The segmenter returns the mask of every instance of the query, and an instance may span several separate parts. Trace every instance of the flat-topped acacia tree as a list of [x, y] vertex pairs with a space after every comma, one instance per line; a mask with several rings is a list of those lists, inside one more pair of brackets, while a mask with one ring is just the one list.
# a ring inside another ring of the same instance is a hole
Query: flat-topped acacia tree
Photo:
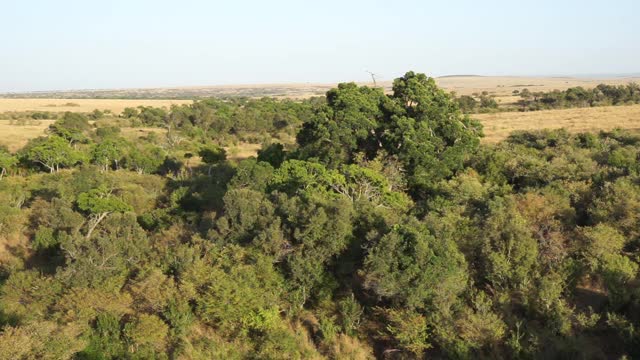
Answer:
[[99, 223], [103, 220], [110, 214], [115, 212], [119, 212], [123, 213], [132, 210], [132, 207], [113, 194], [112, 190], [103, 185], [95, 189], [79, 194], [77, 200], [77, 204], [79, 209], [87, 213], [89, 217], [89, 222], [86, 237], [88, 240]]

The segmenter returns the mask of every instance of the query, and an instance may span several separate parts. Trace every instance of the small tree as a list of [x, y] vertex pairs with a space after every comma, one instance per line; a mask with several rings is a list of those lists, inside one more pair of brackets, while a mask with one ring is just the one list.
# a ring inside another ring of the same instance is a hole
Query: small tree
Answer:
[[114, 163], [117, 169], [119, 160], [123, 154], [121, 149], [122, 147], [117, 140], [113, 139], [106, 139], [94, 147], [91, 154], [92, 160], [97, 165], [101, 166], [104, 171], [108, 170], [112, 163]]
[[89, 214], [89, 227], [86, 236], [87, 240], [90, 238], [92, 233], [102, 220], [104, 220], [110, 213], [119, 212], [123, 213], [132, 210], [131, 206], [127, 204], [112, 194], [112, 190], [103, 185], [95, 189], [80, 194], [77, 199], [77, 204], [79, 208]]
[[139, 173], [140, 174], [156, 172], [164, 162], [166, 157], [164, 150], [159, 147], [152, 145], [133, 147], [126, 156], [127, 167]]
[[465, 113], [472, 113], [476, 108], [478, 104], [477, 99], [476, 101], [473, 97], [466, 95], [464, 95], [457, 99], [457, 102], [461, 110]]
[[98, 120], [104, 117], [104, 112], [103, 112], [98, 109], [96, 109], [88, 115], [91, 119], [96, 120]]
[[198, 153], [204, 163], [208, 164], [209, 166], [208, 174], [210, 175], [213, 166], [218, 163], [222, 162], [226, 160], [226, 151], [224, 148], [214, 145], [210, 145], [203, 148]]
[[0, 147], [0, 181], [6, 174], [8, 169], [14, 166], [17, 162], [17, 161], [16, 157], [11, 154], [5, 147]]
[[50, 132], [68, 141], [70, 145], [72, 145], [77, 142], [85, 142], [87, 138], [86, 134], [91, 127], [86, 117], [83, 115], [75, 113], [67, 112], [64, 116], [49, 127]]
[[129, 119], [137, 117], [139, 115], [139, 111], [136, 108], [128, 107], [124, 109], [121, 115], [121, 117]]

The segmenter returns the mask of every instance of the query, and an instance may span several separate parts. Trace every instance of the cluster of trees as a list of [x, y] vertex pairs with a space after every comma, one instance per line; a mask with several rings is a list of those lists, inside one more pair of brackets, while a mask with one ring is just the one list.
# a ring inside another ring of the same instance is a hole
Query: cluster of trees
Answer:
[[518, 103], [519, 111], [530, 111], [582, 107], [589, 107], [619, 105], [640, 104], [640, 85], [634, 83], [630, 83], [626, 85], [612, 85], [600, 84], [592, 89], [585, 89], [582, 87], [573, 87], [563, 91], [556, 90], [549, 92], [532, 92], [525, 88], [522, 92], [515, 91], [514, 94], [520, 96]]
[[494, 98], [487, 91], [472, 96], [464, 95], [455, 98], [461, 111], [467, 114], [501, 111], [531, 111], [569, 108], [620, 105], [640, 104], [640, 85], [633, 83], [624, 85], [612, 85], [600, 84], [592, 89], [586, 89], [582, 87], [573, 87], [563, 91], [557, 90], [546, 92], [532, 92], [528, 89], [514, 90], [512, 94], [520, 97], [515, 106], [505, 106], [501, 108]]
[[239, 98], [230, 99], [209, 99], [196, 101], [189, 105], [174, 105], [169, 110], [151, 107], [126, 108], [120, 116], [130, 120], [132, 126], [143, 126], [160, 127], [179, 130], [190, 138], [202, 141], [213, 138], [220, 142], [235, 140], [259, 140], [270, 137], [295, 136], [296, 131], [301, 125], [303, 120], [311, 117], [315, 109], [321, 105], [323, 99], [315, 98], [302, 101], [282, 100], [277, 100], [270, 98], [253, 99]]
[[480, 94], [474, 94], [474, 96], [465, 95], [459, 96], [456, 100], [461, 111], [466, 114], [479, 113], [495, 112], [498, 108], [498, 102], [486, 91], [484, 91]]
[[[259, 103], [277, 110], [272, 118], [250, 120], [245, 109], [236, 113], [243, 127], [285, 118], [302, 124], [293, 149], [277, 143], [265, 145], [256, 157], [237, 162], [227, 161], [224, 150], [202, 139], [222, 131], [241, 131], [230, 114], [231, 125], [217, 124], [228, 105], [217, 100], [180, 108], [187, 114], [173, 119], [181, 136], [202, 128], [207, 135], [172, 145], [171, 136], [126, 142], [115, 128], [92, 129], [83, 117], [69, 114], [53, 125], [47, 138], [35, 140], [16, 155], [0, 150], [0, 236], [8, 241], [1, 255], [0, 320], [0, 355], [10, 359], [255, 359], [588, 358], [640, 357], [638, 262], [640, 232], [640, 137], [623, 132], [573, 135], [561, 130], [515, 133], [500, 145], [481, 145], [482, 126], [462, 113], [456, 100], [423, 74], [408, 73], [395, 81], [390, 95], [378, 89], [342, 83], [324, 99], [300, 104], [261, 99]], [[142, 158], [162, 164], [138, 170], [137, 150]]]
[[[76, 113], [65, 113], [62, 117], [48, 128], [47, 135], [32, 140], [16, 154], [12, 155], [5, 150], [0, 150], [0, 154], [4, 154], [16, 166], [15, 172], [26, 173], [41, 170], [56, 173], [63, 169], [77, 168], [86, 165], [92, 164], [98, 166], [105, 171], [123, 168], [145, 173], [158, 172], [166, 162], [168, 153], [161, 143], [161, 139], [152, 136], [135, 142], [128, 141], [120, 135], [120, 129], [116, 127], [104, 127], [96, 129], [90, 124], [86, 116]], [[5, 175], [10, 166], [4, 167], [0, 166], [4, 169]]]

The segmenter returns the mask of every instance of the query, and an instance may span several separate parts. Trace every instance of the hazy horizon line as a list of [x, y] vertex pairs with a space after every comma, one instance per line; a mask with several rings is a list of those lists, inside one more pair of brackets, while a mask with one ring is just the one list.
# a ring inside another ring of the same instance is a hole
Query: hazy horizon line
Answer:
[[[66, 92], [107, 91], [134, 90], [175, 89], [195, 89], [225, 87], [275, 86], [292, 85], [332, 85], [342, 83], [354, 82], [360, 84], [366, 84], [373, 83], [372, 79], [366, 80], [363, 75], [363, 79], [356, 80], [324, 81], [294, 81], [272, 82], [248, 82], [226, 83], [191, 85], [173, 85], [151, 86], [113, 87], [77, 88], [64, 88], [41, 90], [9, 91], [0, 91], [0, 95], [14, 94], [62, 93]], [[434, 79], [443, 78], [465, 77], [510, 78], [568, 78], [583, 79], [604, 80], [614, 78], [633, 78], [640, 77], [640, 71], [636, 72], [612, 73], [605, 72], [601, 73], [561, 74], [544, 74], [540, 75], [526, 74], [503, 75], [489, 74], [466, 74], [462, 73], [458, 74], [432, 75], [426, 74]], [[400, 74], [391, 79], [382, 78], [377, 80], [378, 83], [391, 83], [394, 79], [404, 74]]]

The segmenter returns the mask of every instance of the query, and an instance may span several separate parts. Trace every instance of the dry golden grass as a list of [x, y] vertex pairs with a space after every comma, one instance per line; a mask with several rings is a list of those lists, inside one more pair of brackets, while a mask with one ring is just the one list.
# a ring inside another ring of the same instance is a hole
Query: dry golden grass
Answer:
[[126, 107], [148, 106], [169, 108], [171, 105], [190, 104], [192, 100], [140, 100], [118, 99], [19, 99], [4, 99], [0, 98], [0, 113], [5, 112], [37, 111], [60, 112], [90, 112], [96, 109], [103, 110], [109, 110], [115, 114], [120, 114]]
[[614, 106], [555, 110], [524, 112], [507, 112], [491, 114], [482, 114], [472, 115], [472, 117], [479, 120], [484, 126], [485, 137], [484, 141], [488, 143], [494, 143], [504, 139], [514, 130], [531, 130], [564, 128], [571, 132], [584, 132], [604, 130], [610, 130], [616, 128], [636, 130], [640, 129], [640, 105], [632, 105], [630, 106]]
[[522, 90], [526, 88], [533, 92], [560, 90], [564, 90], [570, 87], [574, 87], [581, 86], [585, 88], [593, 88], [599, 84], [619, 85], [626, 84], [630, 82], [640, 82], [640, 78], [635, 77], [619, 78], [583, 78], [561, 77], [516, 77], [508, 76], [502, 77], [486, 76], [454, 76], [435, 78], [438, 85], [449, 91], [454, 91], [459, 95], [470, 95], [487, 91], [490, 95], [495, 95], [504, 101], [513, 99], [512, 94], [514, 90]]
[[159, 136], [166, 134], [167, 130], [162, 128], [140, 127], [142, 128], [130, 128], [126, 127], [121, 129], [121, 133], [123, 137], [131, 141], [134, 141], [139, 138], [148, 136], [151, 133], [155, 133]]
[[15, 152], [24, 146], [30, 139], [45, 135], [45, 130], [50, 124], [54, 122], [53, 120], [44, 120], [38, 121], [38, 125], [13, 125], [7, 120], [0, 120], [0, 145], [4, 145], [8, 147], [10, 151]]
[[[483, 141], [487, 143], [494, 143], [504, 139], [512, 132], [516, 130], [531, 130], [564, 128], [572, 132], [578, 132], [608, 130], [619, 128], [633, 130], [640, 130], [640, 105], [633, 105], [629, 106], [615, 106], [541, 111], [525, 112], [506, 112], [491, 114], [477, 114], [471, 116], [479, 120], [484, 126], [485, 137]], [[45, 134], [45, 130], [54, 121], [50, 120], [41, 120], [38, 125], [13, 125], [7, 120], [0, 120], [0, 145], [7, 145], [11, 151], [16, 151], [25, 145], [28, 140]], [[261, 144], [243, 143], [226, 148], [229, 159], [238, 160], [256, 155], [261, 146]], [[146, 136], [152, 132], [162, 136], [167, 130], [156, 128], [122, 128], [122, 135], [130, 140]]]
[[257, 156], [257, 152], [261, 149], [261, 144], [243, 143], [237, 144], [239, 145], [228, 147], [224, 147], [227, 152], [227, 157], [232, 160], [240, 160], [248, 158], [253, 156]]

